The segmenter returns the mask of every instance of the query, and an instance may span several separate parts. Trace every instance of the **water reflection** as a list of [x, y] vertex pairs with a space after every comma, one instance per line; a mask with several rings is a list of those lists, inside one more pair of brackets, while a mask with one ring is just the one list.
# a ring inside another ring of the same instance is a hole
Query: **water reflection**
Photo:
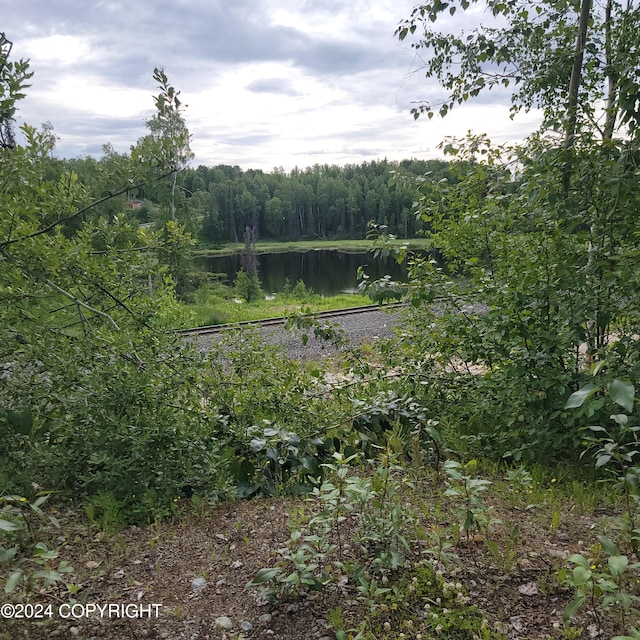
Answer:
[[[317, 294], [330, 295], [357, 288], [357, 268], [366, 265], [366, 272], [373, 280], [388, 274], [395, 280], [406, 281], [406, 270], [391, 258], [374, 258], [373, 254], [364, 252], [360, 253], [345, 252], [334, 250], [312, 250], [304, 252], [267, 253], [259, 255], [259, 274], [265, 292], [270, 293], [281, 291], [287, 279], [293, 286], [300, 279]], [[241, 265], [239, 253], [233, 255], [202, 258], [198, 260], [208, 272], [225, 273], [229, 284], [233, 283]]]

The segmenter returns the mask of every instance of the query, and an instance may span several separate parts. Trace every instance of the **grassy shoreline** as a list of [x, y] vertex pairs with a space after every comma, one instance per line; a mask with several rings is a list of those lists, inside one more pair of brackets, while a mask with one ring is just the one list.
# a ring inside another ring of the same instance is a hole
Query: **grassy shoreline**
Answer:
[[293, 312], [304, 310], [315, 312], [334, 310], [367, 305], [371, 304], [371, 300], [363, 294], [341, 294], [326, 297], [316, 294], [310, 294], [302, 299], [277, 293], [273, 299], [263, 299], [259, 301], [249, 303], [236, 299], [227, 299], [213, 298], [200, 303], [184, 305], [191, 315], [190, 320], [193, 324], [186, 328], [222, 324], [230, 324], [238, 322], [262, 320], [285, 316]]
[[[258, 254], [267, 253], [302, 252], [317, 250], [333, 250], [347, 252], [362, 252], [372, 249], [372, 240], [313, 240], [289, 242], [265, 241], [256, 242], [255, 249]], [[193, 257], [211, 257], [229, 255], [240, 253], [244, 248], [244, 243], [231, 243], [215, 249], [197, 249], [192, 252]], [[430, 248], [430, 240], [423, 238], [412, 238], [410, 239], [399, 239], [393, 242], [398, 245], [406, 245], [411, 249], [420, 249], [424, 250]]]

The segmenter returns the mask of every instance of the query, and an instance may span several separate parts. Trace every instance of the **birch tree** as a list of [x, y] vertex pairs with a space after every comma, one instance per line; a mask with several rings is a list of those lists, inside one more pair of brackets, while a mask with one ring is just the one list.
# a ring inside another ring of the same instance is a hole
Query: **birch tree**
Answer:
[[[398, 39], [411, 42], [420, 63], [416, 71], [437, 82], [430, 95], [415, 104], [413, 116], [446, 117], [450, 111], [491, 91], [508, 93], [512, 117], [522, 110], [540, 109], [543, 125], [522, 144], [498, 147], [481, 133], [443, 142], [442, 149], [461, 160], [458, 181], [435, 185], [428, 177], [423, 183], [419, 214], [430, 225], [433, 244], [446, 259], [447, 272], [425, 260], [414, 262], [411, 298], [425, 328], [408, 343], [437, 358], [454, 377], [450, 389], [462, 389], [461, 397], [449, 400], [447, 407], [461, 407], [455, 419], [461, 424], [476, 424], [477, 441], [484, 441], [505, 457], [544, 457], [574, 450], [579, 442], [580, 418], [562, 411], [567, 397], [584, 383], [590, 361], [601, 374], [626, 376], [639, 380], [640, 276], [636, 267], [640, 246], [637, 224], [640, 196], [637, 177], [640, 160], [640, 8], [634, 0], [574, 1], [484, 0], [438, 0], [418, 6], [396, 31]], [[454, 20], [461, 12], [472, 29], [456, 31]], [[442, 295], [438, 315], [422, 303]], [[481, 366], [487, 375], [478, 378], [472, 365]]]

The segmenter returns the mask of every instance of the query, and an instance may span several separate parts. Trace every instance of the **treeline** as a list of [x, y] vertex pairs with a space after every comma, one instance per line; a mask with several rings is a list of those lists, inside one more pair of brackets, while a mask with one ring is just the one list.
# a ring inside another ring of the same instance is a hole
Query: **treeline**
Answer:
[[[204, 246], [242, 241], [246, 226], [255, 229], [257, 238], [277, 240], [365, 238], [369, 222], [387, 226], [389, 232], [400, 237], [413, 237], [419, 234], [425, 224], [412, 213], [416, 198], [416, 177], [431, 174], [432, 178], [453, 178], [450, 163], [437, 160], [408, 160], [397, 162], [384, 160], [344, 166], [316, 165], [307, 169], [288, 172], [278, 168], [269, 173], [226, 165], [189, 167], [181, 171], [175, 196], [176, 216]], [[134, 204], [141, 207], [131, 212], [143, 222], [162, 222], [167, 218], [168, 184], [164, 180], [139, 187], [109, 204], [113, 210]], [[88, 158], [59, 161], [68, 169], [72, 169], [95, 193], [97, 176], [118, 176], [119, 155], [107, 148], [105, 156], [99, 160]], [[106, 191], [110, 187], [103, 185], [101, 190]]]

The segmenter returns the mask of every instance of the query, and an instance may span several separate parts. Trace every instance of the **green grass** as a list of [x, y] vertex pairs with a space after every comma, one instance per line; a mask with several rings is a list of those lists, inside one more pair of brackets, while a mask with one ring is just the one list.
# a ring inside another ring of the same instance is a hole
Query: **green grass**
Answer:
[[233, 299], [227, 299], [217, 296], [211, 296], [207, 300], [185, 306], [191, 314], [191, 326], [203, 326], [265, 319], [284, 316], [292, 312], [299, 311], [303, 308], [309, 308], [313, 312], [341, 309], [371, 304], [371, 300], [367, 296], [359, 294], [342, 294], [327, 297], [315, 294], [310, 294], [302, 299], [276, 293], [274, 300], [262, 300], [250, 303], [244, 302], [237, 302]]
[[[259, 241], [255, 246], [256, 253], [302, 252], [312, 250], [336, 250], [348, 252], [363, 252], [372, 248], [372, 240], [318, 240], [286, 242]], [[193, 252], [193, 256], [210, 257], [228, 255], [241, 252], [244, 248], [244, 243], [231, 243], [217, 249], [201, 249]], [[411, 239], [399, 239], [395, 242], [399, 245], [405, 244], [412, 249], [428, 249], [431, 241], [421, 238], [413, 238]]]

